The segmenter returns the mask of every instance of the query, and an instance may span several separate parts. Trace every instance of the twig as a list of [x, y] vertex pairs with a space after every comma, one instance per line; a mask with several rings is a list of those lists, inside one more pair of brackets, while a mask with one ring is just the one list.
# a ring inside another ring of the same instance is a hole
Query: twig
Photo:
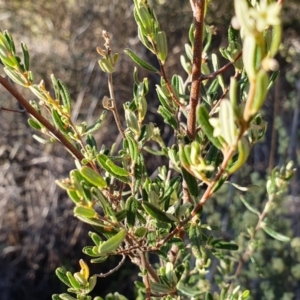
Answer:
[[187, 124], [187, 133], [190, 139], [194, 140], [196, 132], [195, 128], [196, 122], [196, 108], [199, 101], [200, 91], [200, 81], [202, 60], [203, 40], [202, 42], [203, 32], [204, 11], [205, 7], [205, 0], [194, 0], [194, 12], [195, 34], [195, 38], [193, 54], [192, 78], [190, 99], [189, 104], [189, 110]]
[[113, 80], [111, 72], [109, 75], [108, 73], [108, 84], [110, 95], [111, 101], [112, 99], [112, 104], [113, 104], [111, 108], [110, 109], [113, 113], [115, 120], [116, 124], [121, 135], [124, 140], [125, 137], [124, 130], [123, 130], [120, 119], [117, 109], [114, 92], [113, 85]]
[[106, 277], [110, 275], [116, 271], [120, 269], [120, 268], [123, 264], [125, 262], [126, 256], [124, 255], [122, 255], [122, 259], [117, 266], [108, 272], [107, 273], [103, 273], [97, 274], [97, 277]]
[[161, 74], [160, 74], [163, 78], [165, 82], [169, 93], [171, 97], [176, 104], [181, 107], [185, 107], [185, 105], [179, 101], [176, 97], [173, 92], [170, 84], [167, 78], [163, 64], [162, 64], [159, 59], [160, 68], [161, 70]]
[[269, 160], [268, 169], [270, 173], [274, 167], [275, 154], [277, 137], [277, 130], [275, 124], [275, 118], [278, 114], [279, 104], [280, 91], [279, 93], [280, 85], [279, 79], [278, 77], [275, 83], [274, 98], [273, 118], [272, 127], [271, 138], [270, 149]]
[[64, 135], [58, 130], [46, 119], [34, 109], [24, 97], [16, 90], [14, 86], [10, 84], [8, 80], [1, 76], [0, 77], [0, 83], [11, 95], [15, 97], [15, 98], [25, 109], [27, 113], [31, 115], [35, 118], [50, 132], [51, 132], [54, 137], [63, 144], [66, 149], [78, 160], [81, 161], [84, 157], [78, 149], [66, 139]]
[[210, 74], [204, 75], [206, 74], [202, 74], [201, 73], [200, 78], [201, 81], [209, 79], [213, 79], [214, 78], [220, 74], [224, 72], [231, 66], [241, 57], [242, 53], [242, 50], [233, 61], [228, 63], [222, 67], [218, 70]]
[[[217, 108], [220, 104], [221, 102], [225, 97], [229, 91], [230, 87], [228, 86], [224, 91], [219, 100], [218, 101], [211, 110], [209, 114], [209, 116], [212, 116], [215, 112]], [[237, 79], [239, 74], [239, 72], [236, 72], [234, 76], [233, 77]]]
[[3, 111], [7, 111], [17, 113], [26, 113], [26, 110], [25, 109], [19, 110], [21, 109], [11, 109], [3, 107], [0, 106], [0, 111], [3, 110]]
[[[146, 295], [146, 300], [150, 300], [151, 298], [151, 292], [150, 281], [148, 271], [143, 277], [144, 285], [145, 283]], [[140, 256], [142, 267], [145, 269], [147, 269], [146, 264], [146, 260], [145, 253], [141, 252], [140, 251]]]
[[[251, 236], [250, 240], [248, 241], [248, 245], [242, 257], [241, 257], [235, 273], [234, 276], [235, 280], [238, 277], [241, 272], [244, 265], [248, 260], [252, 254], [253, 252], [253, 248], [252, 250], [251, 245], [255, 237], [258, 230], [261, 229], [261, 225], [269, 209], [270, 205], [274, 199], [274, 194], [270, 195], [268, 200], [266, 204], [265, 205], [263, 212], [259, 215], [259, 218], [257, 224], [253, 233]], [[234, 289], [233, 288], [234, 281], [232, 281], [229, 288], [229, 292], [230, 292]]]

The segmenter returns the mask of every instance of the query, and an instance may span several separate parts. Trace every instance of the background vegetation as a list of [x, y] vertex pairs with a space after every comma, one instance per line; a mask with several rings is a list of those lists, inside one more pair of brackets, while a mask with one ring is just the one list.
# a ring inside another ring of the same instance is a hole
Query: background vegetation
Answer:
[[[50, 299], [51, 294], [59, 291], [59, 280], [53, 275], [55, 267], [63, 265], [71, 269], [76, 268], [86, 234], [87, 228], [73, 217], [71, 200], [55, 185], [54, 179], [65, 176], [74, 164], [61, 146], [45, 147], [33, 140], [25, 115], [1, 111], [0, 162], [0, 289], [1, 299]], [[111, 33], [114, 50], [121, 54], [115, 85], [117, 98], [124, 102], [132, 99], [131, 78], [133, 64], [122, 52], [128, 45], [149, 61], [153, 58], [138, 42], [136, 28], [133, 18], [131, 1], [104, 0], [100, 1], [0, 1], [0, 29], [9, 29], [17, 42], [23, 41], [29, 46], [32, 59], [32, 68], [35, 74], [47, 80], [52, 72], [69, 86], [76, 108], [73, 118], [87, 121], [90, 125], [102, 109], [99, 100], [108, 93], [105, 76], [97, 65], [98, 56], [95, 49], [101, 42], [101, 33], [103, 28]], [[286, 1], [283, 13], [284, 25], [283, 47], [278, 57], [282, 71], [264, 109], [269, 124], [266, 140], [256, 147], [247, 167], [239, 175], [246, 184], [250, 182], [264, 188], [266, 171], [278, 164], [283, 164], [292, 158], [299, 165], [299, 112], [300, 94], [299, 61], [300, 53], [299, 32], [300, 24], [298, 18], [300, 11], [299, 4], [295, 1]], [[254, 299], [300, 299], [300, 288], [297, 283], [300, 278], [300, 224], [299, 173], [293, 180], [289, 194], [283, 198], [285, 210], [284, 217], [277, 219], [275, 210], [272, 221], [280, 231], [294, 237], [289, 247], [266, 237], [256, 258], [256, 264], [252, 264], [242, 273], [241, 280], [255, 291]], [[180, 73], [179, 57], [186, 41], [191, 15], [188, 1], [157, 1], [164, 5], [154, 7], [162, 26], [169, 34], [169, 47], [172, 53], [167, 61], [170, 71]], [[223, 226], [233, 227], [238, 232], [243, 221], [251, 222], [251, 218], [234, 195], [234, 191], [223, 189], [224, 197], [216, 199], [220, 207], [218, 211], [214, 210], [214, 201], [210, 201], [207, 209], [210, 217]], [[208, 21], [217, 27], [217, 33], [212, 44], [216, 49], [225, 44], [226, 38], [225, 26], [230, 20], [232, 5], [231, 1], [224, 3], [220, 0], [211, 10]], [[128, 284], [132, 273], [124, 268], [102, 284], [96, 294], [104, 295], [115, 290], [115, 286], [131, 299], [132, 291]], [[117, 130], [111, 119], [107, 118], [107, 126], [103, 126], [96, 141], [113, 143]], [[1, 89], [0, 106], [17, 109], [16, 101]], [[260, 191], [256, 189], [254, 202], [261, 203]], [[150, 114], [149, 119], [159, 125], [161, 121]], [[153, 107], [157, 106], [155, 95], [149, 95], [153, 101]], [[237, 215], [232, 225], [228, 223], [232, 215]], [[154, 75], [150, 83], [155, 84], [157, 79]], [[161, 128], [164, 134], [168, 135], [167, 128]], [[255, 171], [250, 179], [247, 175]], [[154, 165], [160, 163], [150, 161]]]

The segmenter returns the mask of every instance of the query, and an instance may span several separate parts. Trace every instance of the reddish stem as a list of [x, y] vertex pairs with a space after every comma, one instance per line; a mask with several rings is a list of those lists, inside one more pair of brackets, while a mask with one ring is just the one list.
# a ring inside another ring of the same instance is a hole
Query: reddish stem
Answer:
[[193, 57], [192, 76], [191, 91], [189, 105], [189, 113], [187, 123], [187, 133], [190, 139], [194, 140], [196, 132], [196, 108], [199, 101], [200, 91], [200, 81], [202, 60], [203, 42], [202, 40], [203, 36], [203, 25], [205, 4], [205, 0], [196, 0], [193, 7], [194, 13], [195, 34], [194, 35], [195, 40], [194, 42]]
[[8, 80], [1, 76], [0, 77], [0, 84], [13, 96], [14, 96], [17, 101], [25, 108], [26, 112], [33, 116], [36, 119], [47, 128], [48, 131], [52, 133], [54, 137], [56, 137], [73, 156], [80, 161], [85, 157], [81, 154], [81, 153], [73, 144], [68, 141], [62, 133], [58, 130], [46, 119], [33, 108], [29, 103], [15, 88], [12, 84], [10, 84]]

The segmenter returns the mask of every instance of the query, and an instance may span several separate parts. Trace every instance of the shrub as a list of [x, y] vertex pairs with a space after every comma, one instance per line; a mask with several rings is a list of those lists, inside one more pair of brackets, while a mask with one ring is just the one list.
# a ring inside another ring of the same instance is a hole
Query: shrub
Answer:
[[[98, 278], [105, 277], [120, 269], [126, 258], [139, 267], [142, 281], [135, 282], [137, 290], [136, 299], [249, 299], [250, 291], [238, 284], [238, 278], [244, 265], [250, 258], [255, 262], [254, 253], [264, 240], [263, 232], [282, 242], [289, 242], [288, 237], [276, 231], [267, 217], [274, 207], [280, 204], [278, 197], [286, 190], [288, 182], [294, 171], [291, 162], [281, 168], [276, 168], [270, 173], [265, 187], [267, 198], [261, 211], [249, 201], [253, 188], [238, 185], [230, 179], [246, 163], [253, 145], [264, 137], [267, 126], [259, 111], [278, 74], [278, 65], [274, 57], [279, 47], [281, 35], [281, 23], [280, 18], [281, 2], [235, 0], [235, 15], [228, 29], [228, 46], [219, 50], [228, 63], [220, 67], [219, 57], [210, 50], [215, 28], [206, 24], [205, 19], [209, 1], [201, 0], [190, 1], [194, 20], [189, 31], [189, 43], [184, 45], [185, 55], [181, 56], [180, 62], [186, 73], [185, 78], [176, 74], [170, 75], [165, 64], [169, 54], [167, 36], [160, 26], [154, 11], [146, 0], [134, 0], [134, 17], [137, 25], [139, 41], [157, 58], [157, 67], [150, 64], [128, 48], [124, 50], [134, 63], [159, 78], [155, 91], [160, 103], [157, 112], [171, 133], [167, 138], [156, 124], [145, 121], [149, 100], [147, 94], [152, 91], [148, 78], [140, 79], [136, 68], [134, 72], [133, 100], [123, 104], [124, 120], [120, 117], [118, 102], [114, 94], [113, 76], [119, 56], [111, 47], [111, 36], [103, 30], [104, 46], [98, 48], [100, 69], [107, 74], [109, 95], [104, 97], [102, 103], [105, 110], [94, 124], [89, 126], [84, 122], [77, 124], [71, 119], [72, 103], [69, 91], [64, 82], [52, 75], [53, 96], [42, 81], [38, 84], [34, 83], [27, 46], [21, 43], [23, 55], [22, 59], [17, 55], [13, 38], [6, 30], [0, 34], [0, 58], [7, 76], [19, 85], [30, 89], [39, 101], [27, 101], [6, 78], [0, 76], [0, 82], [23, 106], [30, 116], [28, 124], [44, 136], [37, 139], [43, 143], [57, 141], [63, 145], [75, 160], [75, 168], [66, 179], [56, 180], [57, 184], [67, 192], [74, 205], [74, 216], [93, 227], [93, 231], [89, 232], [92, 244], [83, 248], [83, 253], [90, 257], [91, 263], [102, 263], [114, 255], [121, 257], [119, 264], [107, 273], [90, 275], [88, 264], [80, 258], [80, 271], [73, 273], [62, 268], [56, 269], [56, 274], [62, 282], [68, 286], [68, 294], [52, 295], [55, 300], [76, 299], [89, 300]], [[229, 229], [222, 230], [219, 214], [210, 214], [203, 209], [214, 199], [221, 207], [224, 189], [227, 184], [239, 190], [239, 200], [246, 212], [243, 216], [247, 225], [246, 232], [232, 236]], [[107, 111], [113, 114], [122, 142], [111, 147], [97, 144], [94, 134], [101, 127]], [[145, 160], [151, 157], [164, 156], [166, 164], [159, 166], [151, 176]], [[285, 268], [281, 260], [274, 258], [275, 271], [280, 272]], [[126, 299], [116, 293], [108, 295], [105, 299]]]

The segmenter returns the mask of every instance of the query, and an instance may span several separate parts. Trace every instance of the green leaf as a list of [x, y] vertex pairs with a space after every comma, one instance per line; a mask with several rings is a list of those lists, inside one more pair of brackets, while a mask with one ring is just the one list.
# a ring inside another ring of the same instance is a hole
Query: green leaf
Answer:
[[99, 257], [99, 253], [95, 253], [93, 250], [93, 248], [96, 246], [85, 246], [82, 250], [83, 253], [89, 256], [94, 257]]
[[270, 77], [269, 82], [269, 84], [267, 88], [269, 90], [274, 84], [277, 78], [280, 73], [280, 71], [276, 70], [278, 71], [273, 72]]
[[264, 225], [260, 227], [270, 236], [277, 240], [281, 241], [282, 242], [290, 242], [290, 238], [286, 236], [275, 231], [269, 227], [265, 224]]
[[9, 45], [10, 51], [13, 53], [11, 54], [15, 54], [16, 53], [15, 44], [11, 34], [6, 30], [4, 31], [4, 35]]
[[267, 72], [265, 70], [261, 69], [256, 75], [255, 79], [256, 81], [256, 86], [254, 98], [250, 109], [251, 113], [251, 115], [255, 115], [261, 107], [262, 106], [264, 102], [268, 91], [269, 79]]
[[128, 225], [131, 229], [133, 227], [135, 223], [137, 207], [137, 203], [135, 198], [131, 196], [126, 200], [126, 204], [127, 220]]
[[73, 287], [72, 286], [69, 279], [66, 274], [66, 271], [60, 267], [55, 270], [56, 275], [63, 283], [69, 287]]
[[149, 202], [143, 201], [142, 204], [143, 207], [147, 213], [155, 219], [162, 222], [169, 223], [174, 223], [174, 220], [169, 217], [168, 215], [153, 204]]
[[135, 231], [134, 233], [135, 235], [136, 236], [140, 238], [141, 238], [145, 237], [148, 231], [146, 227], [138, 227]]
[[[219, 67], [219, 61], [217, 56], [214, 52], [211, 57], [214, 71], [219, 71], [217, 70], [221, 67]], [[221, 74], [217, 76], [218, 81], [223, 91], [225, 91], [225, 84], [223, 78], [223, 77]]]
[[100, 128], [105, 118], [107, 112], [105, 109], [101, 114], [99, 118], [95, 123], [88, 127], [86, 129], [84, 133], [84, 135], [92, 134], [93, 133]]
[[41, 124], [41, 123], [34, 119], [30, 118], [28, 119], [28, 123], [33, 129], [38, 130], [42, 129], [43, 127]]
[[179, 128], [178, 127], [178, 124], [176, 119], [175, 118], [165, 107], [161, 106], [159, 106], [158, 111], [162, 116], [165, 122], [171, 126], [175, 129]]
[[120, 222], [124, 220], [127, 216], [127, 212], [126, 209], [122, 209], [124, 210], [121, 210], [117, 212], [116, 213], [115, 215], [118, 222]]
[[68, 294], [64, 293], [62, 294], [61, 294], [58, 296], [62, 299], [60, 300], [75, 300], [77, 299]]
[[179, 291], [185, 295], [191, 297], [196, 297], [202, 294], [204, 292], [197, 289], [185, 284], [181, 281], [180, 280], [176, 286]]
[[[6, 66], [5, 65], [4, 70], [5, 72], [11, 80], [12, 80], [16, 83], [23, 86], [27, 87], [28, 86], [27, 79], [19, 71], [15, 71], [12, 69]], [[1, 59], [4, 63], [2, 56]]]
[[238, 157], [231, 167], [229, 168], [228, 173], [229, 174], [230, 174], [234, 173], [244, 165], [248, 158], [250, 151], [250, 146], [251, 146], [248, 140], [249, 139], [247, 139], [243, 137], [238, 142]]
[[90, 260], [91, 263], [101, 263], [107, 260], [108, 256], [100, 256], [102, 257], [95, 258]]
[[235, 251], [239, 249], [238, 245], [234, 243], [232, 243], [216, 240], [215, 242], [214, 240], [211, 244], [213, 248], [225, 250], [231, 250]]
[[66, 109], [69, 114], [71, 110], [71, 97], [67, 87], [61, 80], [57, 80], [57, 82], [59, 89], [60, 93], [64, 108]]
[[56, 109], [52, 109], [52, 117], [55, 124], [62, 133], [67, 134], [68, 132], [68, 126], [62, 122], [62, 120], [61, 116], [57, 110]]
[[67, 273], [66, 271], [66, 274], [71, 284], [74, 289], [79, 290], [81, 287], [79, 283], [74, 277], [72, 273], [68, 271]]
[[110, 174], [119, 180], [126, 183], [129, 183], [129, 177], [128, 179], [129, 174], [130, 173], [126, 170], [115, 165], [107, 156], [103, 154], [99, 154], [98, 156], [97, 154], [97, 160], [101, 167], [105, 170]]
[[197, 120], [203, 132], [214, 146], [219, 149], [222, 149], [222, 145], [218, 138], [217, 138], [213, 135], [214, 129], [212, 125], [210, 124], [209, 119], [209, 115], [204, 105], [199, 105], [197, 109]]
[[161, 294], [168, 294], [174, 292], [173, 289], [166, 285], [161, 283], [155, 282], [151, 282], [150, 284], [151, 290], [154, 292], [152, 293]]
[[99, 219], [93, 218], [89, 218], [79, 215], [76, 216], [76, 217], [83, 222], [87, 224], [89, 224], [93, 226], [100, 226], [105, 227], [108, 225], [103, 225], [103, 224]]
[[[73, 190], [67, 189], [67, 192], [69, 197], [76, 205], [81, 202], [81, 198], [78, 195], [76, 191], [77, 190]], [[59, 186], [59, 181], [57, 181], [56, 182]]]
[[60, 99], [60, 91], [57, 79], [55, 78], [54, 74], [50, 74], [52, 75], [50, 76], [54, 90], [56, 99], [57, 100], [59, 101]]
[[23, 58], [25, 71], [29, 71], [30, 67], [30, 61], [29, 52], [27, 47], [26, 44], [22, 43], [21, 42], [21, 46], [23, 53]]
[[198, 198], [199, 194], [199, 190], [198, 183], [195, 177], [187, 171], [186, 170], [185, 168], [181, 168], [181, 171], [184, 179], [187, 184], [188, 188], [188, 189], [190, 193], [193, 197]]
[[129, 49], [128, 48], [123, 51], [133, 60], [133, 61], [141, 67], [147, 70], [148, 71], [156, 73], [159, 73], [159, 70], [154, 67], [145, 61], [140, 58], [133, 52]]
[[137, 15], [136, 18], [138, 25], [140, 24], [142, 25], [144, 30], [145, 30], [145, 33], [151, 34], [152, 30], [152, 18], [149, 12], [149, 10], [145, 4], [139, 5], [140, 6], [135, 6], [135, 8], [134, 10]]
[[91, 191], [95, 198], [96, 198], [97, 202], [101, 207], [103, 210], [105, 215], [110, 217], [114, 219], [114, 221], [116, 221], [115, 217], [115, 213], [113, 208], [112, 207], [112, 203], [109, 201], [108, 200], [99, 189], [93, 188], [92, 187]]
[[32, 85], [30, 85], [29, 88], [36, 97], [40, 100], [47, 103], [48, 99], [46, 92], [42, 91], [40, 87], [36, 84]]
[[164, 64], [168, 54], [168, 50], [167, 39], [166, 35], [164, 31], [159, 31], [156, 37], [157, 49], [158, 53], [158, 57], [161, 61], [162, 64]]
[[245, 205], [247, 209], [251, 211], [253, 213], [259, 216], [260, 214], [260, 212], [247, 202], [247, 200], [242, 196], [240, 196], [240, 199], [244, 205]]
[[235, 123], [235, 118], [233, 108], [229, 100], [224, 99], [221, 101], [219, 115], [221, 130], [221, 135], [229, 146], [234, 146], [236, 143], [237, 134], [238, 134]]
[[106, 255], [110, 253], [115, 251], [121, 244], [124, 240], [126, 236], [127, 233], [125, 229], [122, 229], [122, 230], [112, 237], [106, 241], [101, 243], [100, 247], [99, 245], [99, 250], [98, 250], [101, 255], [101, 256]]
[[201, 228], [196, 224], [192, 224], [189, 229], [188, 232], [188, 233], [190, 240], [193, 253], [196, 258], [201, 258], [202, 254], [201, 255], [202, 242], [203, 244], [202, 237]]
[[125, 110], [125, 118], [127, 125], [127, 127], [133, 131], [133, 132], [137, 134], [140, 130], [140, 126], [136, 116], [134, 112], [124, 106]]
[[88, 218], [92, 218], [96, 216], [97, 215], [96, 211], [92, 208], [83, 206], [76, 206], [74, 209], [74, 214], [75, 216], [79, 216], [84, 217], [90, 219]]
[[130, 133], [126, 134], [126, 136], [128, 143], [128, 147], [130, 156], [133, 162], [137, 163], [139, 155], [138, 147], [137, 143], [134, 139]]
[[98, 246], [99, 246], [103, 240], [102, 239], [98, 234], [93, 232], [89, 232], [88, 234], [91, 238], [97, 247]]
[[213, 295], [211, 293], [207, 292], [205, 296], [205, 300], [214, 300]]
[[101, 188], [106, 188], [107, 186], [107, 184], [103, 177], [96, 172], [90, 168], [86, 166], [83, 166], [80, 170], [81, 175], [88, 181], [97, 187]]

